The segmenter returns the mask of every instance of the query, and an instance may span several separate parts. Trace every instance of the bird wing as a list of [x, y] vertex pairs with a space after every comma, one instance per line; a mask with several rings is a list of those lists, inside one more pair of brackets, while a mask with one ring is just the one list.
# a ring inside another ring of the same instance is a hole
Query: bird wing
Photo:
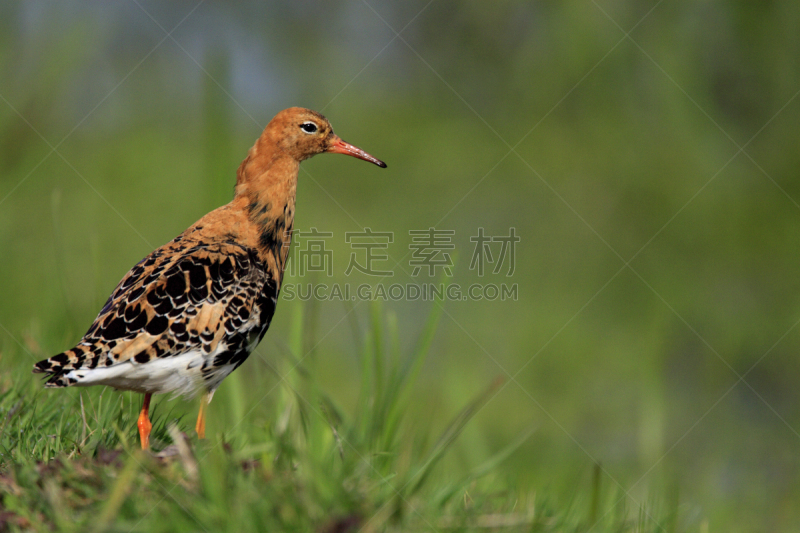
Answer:
[[47, 384], [51, 386], [67, 386], [75, 383], [64, 375], [71, 370], [109, 367], [128, 361], [138, 365], [159, 358], [199, 350], [206, 354], [214, 353], [221, 341], [229, 342], [234, 336], [241, 341], [254, 328], [262, 326], [262, 335], [274, 312], [277, 288], [269, 273], [253, 252], [233, 242], [188, 245], [179, 238], [156, 250], [131, 269], [118, 285], [86, 334], [76, 347], [35, 364], [34, 371], [50, 374]]

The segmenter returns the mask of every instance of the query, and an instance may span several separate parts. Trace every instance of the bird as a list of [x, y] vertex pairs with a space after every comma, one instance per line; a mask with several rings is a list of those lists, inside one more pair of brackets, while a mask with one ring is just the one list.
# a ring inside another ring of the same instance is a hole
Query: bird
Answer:
[[206, 408], [223, 379], [242, 364], [262, 339], [273, 318], [291, 243], [299, 163], [319, 153], [347, 154], [386, 169], [387, 164], [339, 138], [324, 115], [309, 109], [294, 107], [279, 112], [267, 125], [238, 168], [233, 200], [203, 216], [180, 235], [147, 255], [122, 278], [77, 346], [35, 364], [33, 373], [44, 373], [46, 388], [101, 385], [144, 394], [137, 425], [142, 449], [148, 449], [151, 430], [149, 411], [151, 395], [170, 393], [191, 397], [199, 391], [203, 393], [195, 429], [199, 438], [205, 438]]

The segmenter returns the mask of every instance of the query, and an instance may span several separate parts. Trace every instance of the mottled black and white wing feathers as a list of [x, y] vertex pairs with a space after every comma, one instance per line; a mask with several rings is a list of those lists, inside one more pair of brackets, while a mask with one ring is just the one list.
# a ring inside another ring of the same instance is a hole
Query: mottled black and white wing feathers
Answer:
[[278, 290], [265, 265], [259, 261], [256, 253], [232, 242], [210, 243], [191, 242], [181, 236], [151, 254], [135, 266], [121, 281], [82, 340], [73, 348], [36, 364], [34, 372], [47, 373], [47, 387], [108, 385], [119, 389], [153, 393], [173, 392], [189, 396], [201, 387], [212, 393], [222, 380], [245, 360], [267, 330], [273, 314]]

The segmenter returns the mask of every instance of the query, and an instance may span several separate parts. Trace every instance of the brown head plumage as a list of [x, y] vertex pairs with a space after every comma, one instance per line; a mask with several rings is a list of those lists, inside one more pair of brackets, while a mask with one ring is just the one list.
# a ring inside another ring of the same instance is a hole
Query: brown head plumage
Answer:
[[260, 145], [276, 147], [284, 153], [299, 162], [321, 153], [340, 153], [353, 156], [373, 163], [385, 169], [386, 164], [356, 147], [345, 142], [335, 134], [329, 121], [321, 114], [305, 108], [293, 107], [284, 110], [277, 114], [270, 122], [255, 145], [260, 149]]

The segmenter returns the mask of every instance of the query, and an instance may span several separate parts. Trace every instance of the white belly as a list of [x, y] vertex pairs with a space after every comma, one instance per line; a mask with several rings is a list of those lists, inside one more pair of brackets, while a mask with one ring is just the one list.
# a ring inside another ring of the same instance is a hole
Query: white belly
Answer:
[[136, 363], [131, 360], [118, 363], [110, 367], [72, 370], [65, 375], [78, 381], [73, 386], [107, 385], [117, 389], [156, 394], [172, 393], [176, 396], [192, 397], [198, 389], [215, 389], [219, 384], [233, 369], [233, 365], [227, 365], [215, 369], [209, 382], [205, 381], [201, 370], [205, 361], [212, 361], [217, 354], [228, 349], [222, 341], [214, 352], [205, 355], [201, 350], [193, 350], [182, 354], [154, 359], [146, 363]]

